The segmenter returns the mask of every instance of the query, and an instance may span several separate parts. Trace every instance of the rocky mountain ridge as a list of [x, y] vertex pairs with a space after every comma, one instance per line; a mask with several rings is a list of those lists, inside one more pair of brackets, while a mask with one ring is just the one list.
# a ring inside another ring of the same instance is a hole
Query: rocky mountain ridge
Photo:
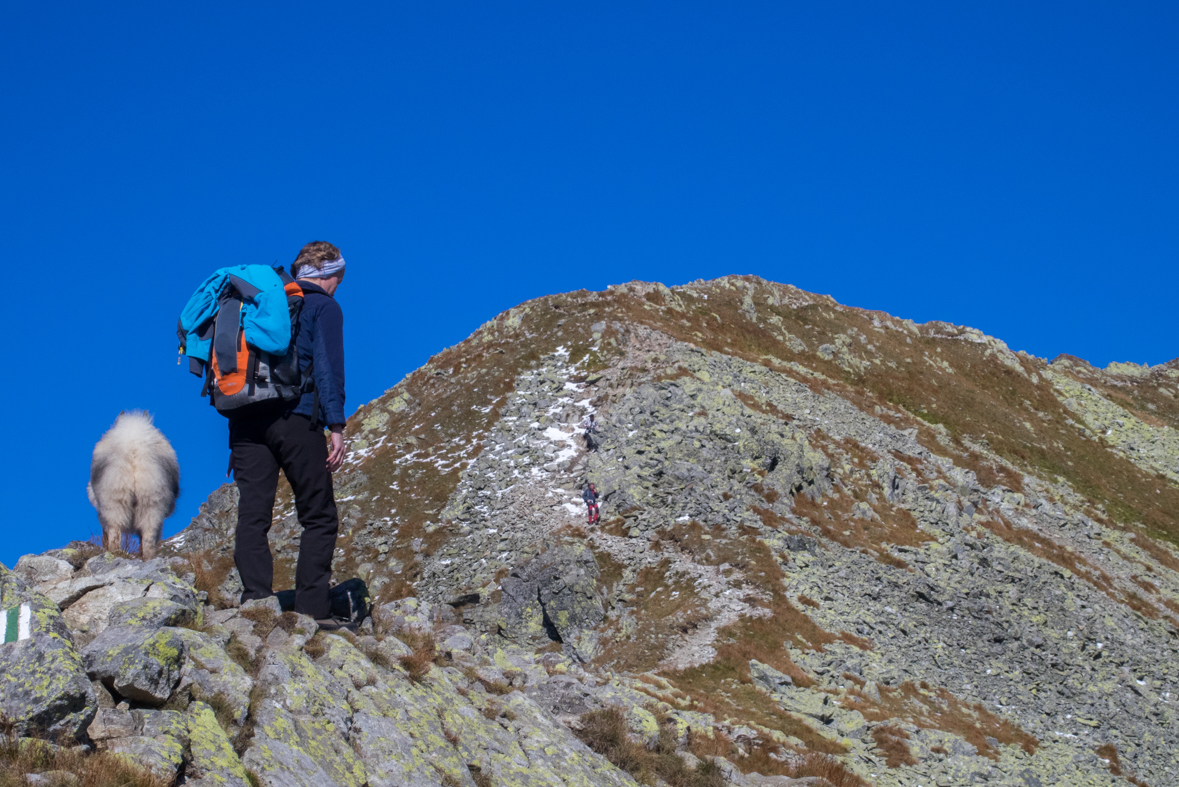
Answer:
[[[834, 784], [1170, 784], [1176, 779], [1174, 705], [1179, 625], [1179, 363], [1097, 369], [1076, 358], [1035, 359], [971, 328], [939, 323], [919, 325], [750, 276], [671, 287], [641, 282], [538, 299], [504, 313], [358, 411], [348, 424], [349, 456], [336, 481], [343, 528], [334, 573], [365, 578], [381, 609], [413, 602], [441, 613], [428, 627], [441, 644], [457, 636], [472, 647], [449, 649], [436, 667], [469, 692], [472, 669], [499, 664], [501, 651], [542, 666], [551, 679], [505, 683], [617, 761], [622, 756], [592, 736], [609, 707], [625, 709], [631, 737], [693, 766], [677, 775], [631, 769], [641, 780], [823, 778]], [[228, 485], [212, 495], [190, 527], [170, 542], [175, 573], [205, 594], [201, 621], [240, 620], [230, 557], [236, 491]], [[299, 543], [292, 499], [282, 492], [272, 533], [280, 583], [289, 577]], [[493, 784], [515, 784], [521, 777], [458, 745], [459, 759]], [[76, 644], [92, 648], [97, 625], [68, 603], [61, 613]], [[577, 675], [576, 702], [562, 706], [542, 697], [554, 674]], [[587, 528], [579, 491], [590, 480], [603, 494], [601, 524]], [[599, 452], [586, 453], [575, 424], [592, 411], [603, 425]], [[336, 724], [335, 748], [361, 751], [360, 739]], [[581, 783], [608, 783], [621, 774], [592, 765]], [[249, 640], [242, 623], [221, 646]], [[715, 758], [721, 777], [693, 770]], [[247, 696], [247, 715], [269, 707]], [[306, 641], [274, 644], [305, 653]]]

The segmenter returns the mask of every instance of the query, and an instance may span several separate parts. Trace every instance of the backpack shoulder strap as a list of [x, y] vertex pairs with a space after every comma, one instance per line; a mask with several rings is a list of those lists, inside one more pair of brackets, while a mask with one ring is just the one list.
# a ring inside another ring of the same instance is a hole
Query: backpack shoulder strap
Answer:
[[215, 329], [213, 339], [213, 351], [216, 357], [219, 372], [223, 375], [237, 371], [237, 356], [239, 348], [239, 334], [241, 330], [241, 321], [242, 301], [235, 291], [227, 288], [226, 293], [221, 299], [215, 321]]

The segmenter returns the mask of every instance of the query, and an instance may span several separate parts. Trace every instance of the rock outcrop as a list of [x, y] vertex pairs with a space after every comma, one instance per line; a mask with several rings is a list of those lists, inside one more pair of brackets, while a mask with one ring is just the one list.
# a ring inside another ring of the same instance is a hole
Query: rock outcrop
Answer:
[[42, 594], [30, 589], [20, 577], [0, 564], [0, 609], [19, 608], [22, 604], [30, 607], [28, 639], [0, 645], [0, 715], [14, 726], [17, 734], [45, 733], [52, 736], [76, 737], [82, 735], [94, 717], [96, 699], [70, 632], [63, 620], [59, 608]]
[[[99, 751], [122, 754], [166, 781], [205, 787], [287, 786], [462, 785], [635, 785], [631, 777], [588, 748], [546, 708], [555, 691], [549, 684], [576, 685], [594, 708], [651, 702], [633, 687], [605, 684], [559, 653], [542, 656], [461, 626], [448, 606], [437, 607], [409, 598], [379, 606], [358, 635], [317, 633], [312, 619], [280, 611], [273, 599], [222, 610], [206, 604], [176, 628], [174, 615], [160, 615], [160, 597], [148, 595], [110, 608], [106, 627], [91, 619], [78, 619], [79, 631], [100, 631], [79, 654], [57, 606], [2, 566], [3, 602], [32, 603], [37, 621], [28, 640], [0, 647], [6, 665], [3, 704], [19, 735], [67, 734]], [[201, 596], [162, 559], [142, 563], [99, 555], [66, 574], [58, 565], [30, 557], [22, 567], [33, 588], [81, 587], [84, 579], [118, 572], [150, 587], [167, 587], [170, 596]], [[110, 583], [92, 587], [69, 606], [101, 611], [105, 605], [85, 602], [90, 593], [103, 594]], [[558, 603], [565, 596], [539, 568], [536, 573]]]
[[604, 610], [597, 591], [596, 581], [600, 575], [593, 553], [583, 545], [563, 545], [546, 550], [512, 573], [500, 585], [503, 596], [500, 606], [502, 618], [499, 623], [499, 633], [512, 640], [539, 640], [545, 635], [565, 645], [565, 652], [583, 662], [589, 662], [596, 653], [597, 636], [596, 629], [604, 620]]

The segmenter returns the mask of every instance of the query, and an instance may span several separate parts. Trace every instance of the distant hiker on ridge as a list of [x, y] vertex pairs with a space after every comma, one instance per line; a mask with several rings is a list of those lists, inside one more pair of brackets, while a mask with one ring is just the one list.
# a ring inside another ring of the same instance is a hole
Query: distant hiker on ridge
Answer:
[[591, 483], [584, 489], [582, 497], [587, 506], [587, 523], [594, 526], [599, 520], [599, 507], [597, 502], [598, 496], [595, 484]]
[[580, 428], [585, 429], [584, 434], [587, 450], [597, 452], [599, 445], [595, 435], [598, 430], [598, 424], [595, 419], [595, 415], [591, 413], [584, 418], [580, 424]]

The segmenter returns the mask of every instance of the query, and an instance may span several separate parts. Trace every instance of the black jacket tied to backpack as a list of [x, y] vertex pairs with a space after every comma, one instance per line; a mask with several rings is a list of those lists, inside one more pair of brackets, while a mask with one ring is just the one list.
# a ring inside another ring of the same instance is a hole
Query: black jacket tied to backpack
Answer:
[[[327, 425], [345, 423], [345, 383], [342, 309], [336, 301], [314, 282], [307, 280], [297, 281], [304, 292], [304, 304], [299, 320], [300, 326], [297, 338], [297, 350], [300, 368], [305, 369], [311, 366], [316, 391], [304, 394], [292, 411]], [[319, 412], [315, 413], [315, 401], [318, 396]]]

